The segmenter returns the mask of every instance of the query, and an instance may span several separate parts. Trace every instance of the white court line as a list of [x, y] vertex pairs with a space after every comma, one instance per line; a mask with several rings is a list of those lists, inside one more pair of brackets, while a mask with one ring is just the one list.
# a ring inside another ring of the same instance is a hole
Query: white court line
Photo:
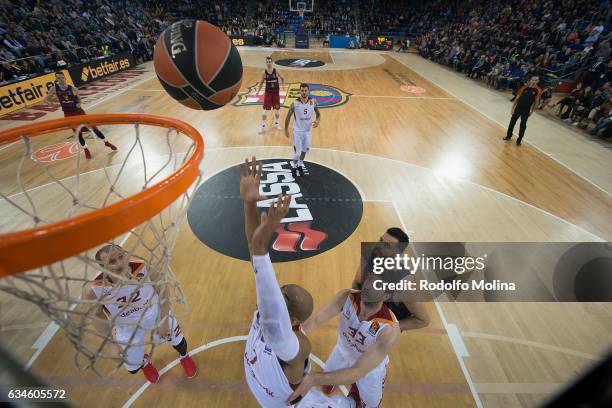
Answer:
[[[469, 356], [467, 349], [455, 324], [449, 325], [440, 306], [436, 297], [434, 295], [433, 301], [450, 340], [452, 348], [455, 353], [465, 378], [467, 382], [477, 407], [480, 408], [484, 408], [478, 394], [476, 387], [467, 368], [463, 359], [464, 356]], [[401, 224], [404, 231], [407, 231], [407, 228], [400, 213], [396, 202], [393, 200], [393, 205], [397, 216]], [[413, 242], [412, 240], [409, 244], [414, 251]]]
[[403, 99], [426, 100], [454, 100], [462, 102], [455, 97], [433, 97], [417, 96], [413, 97], [407, 96], [402, 96], [380, 95], [367, 95], [351, 94], [350, 97], [374, 98], [397, 99]]
[[[105, 170], [106, 169], [111, 169], [114, 167], [122, 166], [125, 162], [121, 162], [103, 167], [84, 172], [85, 173], [79, 173], [79, 178], [89, 174]], [[27, 192], [30, 193], [35, 190], [57, 184], [56, 180], [47, 183], [27, 189]], [[158, 155], [156, 156], [147, 157], [148, 160], [155, 159], [160, 159], [165, 158], [169, 155]], [[62, 182], [78, 177], [75, 175], [73, 176], [68, 176], [64, 178], [57, 179]], [[8, 196], [8, 198], [12, 198], [20, 195], [25, 193], [22, 191]], [[175, 153], [177, 157], [181, 155], [186, 155], [185, 151], [180, 153]], [[164, 180], [162, 179], [154, 184], [157, 184]], [[113, 154], [111, 151], [107, 154]], [[80, 155], [80, 149], [78, 153]], [[98, 138], [94, 140], [99, 140]]]
[[[536, 206], [505, 193], [477, 183], [468, 179], [450, 177], [444, 174], [439, 174], [430, 168], [412, 163], [395, 159], [364, 153], [341, 150], [329, 148], [311, 148], [311, 151], [321, 150], [322, 151], [329, 151], [367, 157], [371, 159], [377, 159], [391, 161], [408, 167], [412, 167], [422, 169], [434, 174], [436, 177], [440, 177], [450, 181], [464, 183], [504, 196], [514, 201], [546, 214], [559, 221], [575, 228], [595, 238], [599, 241], [606, 242], [608, 241], [589, 231], [558, 216]], [[241, 146], [237, 147], [224, 147], [208, 148], [207, 151], [215, 151], [229, 149], [250, 149], [275, 148], [287, 147], [285, 146]], [[367, 201], [377, 201], [375, 200], [364, 200]]]
[[[234, 342], [246, 341], [249, 336], [243, 335], [241, 336], [237, 336], [216, 340], [198, 347], [188, 353], [191, 357], [203, 351], [217, 346]], [[150, 382], [146, 381], [124, 404], [121, 408], [128, 408], [145, 392], [148, 387], [152, 385]], [[175, 359], [159, 371], [159, 375], [160, 377], [174, 367], [179, 364], [179, 359]], [[319, 366], [324, 369], [325, 365], [317, 356], [310, 354], [309, 358]], [[346, 397], [348, 394], [348, 390], [343, 385], [340, 388]]]
[[[495, 123], [503, 129], [507, 129], [506, 125], [502, 124], [471, 104], [449, 91], [431, 79], [420, 73], [415, 70], [402, 61], [391, 56], [397, 61], [409, 69], [421, 76], [428, 81], [457, 99], [494, 123]], [[529, 144], [543, 154], [567, 169], [609, 196], [612, 196], [612, 194], [578, 172], [562, 162], [556, 159], [553, 155], [548, 153], [527, 139], [524, 141]], [[516, 132], [512, 134], [516, 136]]]
[[528, 346], [570, 355], [594, 361], [600, 361], [604, 356], [597, 356], [567, 348], [529, 340], [512, 337], [498, 335], [494, 334], [474, 332], [463, 332], [463, 337], [469, 337], [477, 339], [484, 339], [494, 341], [498, 341], [524, 345]]
[[[489, 187], [478, 184], [470, 180], [464, 179], [452, 179], [441, 174], [441, 177], [455, 181], [464, 182], [507, 197], [512, 200], [542, 212], [561, 222], [571, 226], [587, 234], [592, 236], [601, 241], [607, 241], [602, 238], [586, 230], [585, 229], [547, 211], [502, 192], [500, 192]], [[387, 160], [398, 163], [405, 166], [419, 168], [432, 172], [434, 171], [426, 167], [398, 160], [369, 154], [338, 150], [336, 149], [328, 149], [314, 148], [311, 150], [326, 150], [378, 159]], [[219, 147], [205, 149], [208, 151], [213, 151], [233, 149], [247, 149], [284, 148], [288, 148], [288, 146], [243, 146], [239, 147]], [[39, 345], [44, 344], [28, 362], [28, 368], [33, 363], [43, 349], [48, 343], [57, 330], [57, 327], [48, 339], [46, 337], [42, 339], [39, 337], [35, 344]], [[368, 202], [390, 202], [386, 200], [367, 200], [363, 192], [358, 185], [351, 181], [358, 189], [363, 201]], [[202, 182], [217, 173], [230, 167], [235, 166], [235, 163], [208, 175], [203, 178]], [[399, 212], [395, 201], [391, 201], [395, 209], [399, 217]], [[50, 336], [46, 329], [41, 336]], [[408, 230], [400, 217], [404, 231]], [[205, 164], [205, 160], [201, 163]], [[326, 163], [322, 165], [328, 166]]]
[[[307, 161], [326, 167], [330, 168], [337, 172], [350, 181], [357, 189], [360, 196], [362, 202], [368, 202], [385, 201], [383, 200], [368, 200], [365, 198], [365, 194], [359, 185], [352, 180], [351, 178], [341, 171], [328, 164], [324, 164], [313, 160], [308, 159]], [[233, 167], [237, 167], [244, 163], [243, 161], [239, 163], [230, 164], [218, 169], [213, 172], [202, 177], [202, 183], [214, 176], [228, 169]], [[257, 160], [278, 159], [290, 161], [292, 158], [284, 158], [269, 154], [262, 157], [256, 157]], [[278, 148], [280, 147], [290, 149], [290, 146], [268, 146]], [[219, 149], [233, 149], [233, 147], [228, 148], [216, 148]], [[205, 163], [205, 158], [202, 162], [203, 166]], [[205, 173], [202, 168], [202, 173]], [[261, 147], [266, 147], [264, 146], [258, 146]], [[241, 147], [235, 147], [238, 148], [243, 148]]]

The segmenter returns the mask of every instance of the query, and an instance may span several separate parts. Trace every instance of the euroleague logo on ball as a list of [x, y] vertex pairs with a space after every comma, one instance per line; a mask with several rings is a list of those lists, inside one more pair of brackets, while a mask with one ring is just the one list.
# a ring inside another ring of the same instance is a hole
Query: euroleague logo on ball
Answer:
[[240, 55], [228, 36], [217, 27], [205, 21], [183, 20], [173, 24], [162, 32], [157, 40], [154, 51], [154, 68], [161, 85], [170, 96], [185, 106], [194, 109], [210, 110], [219, 108], [230, 102], [238, 92], [242, 83], [243, 68]]
[[[363, 205], [360, 193], [350, 180], [334, 170], [316, 163], [306, 162], [307, 175], [296, 178], [292, 177], [290, 161], [286, 159], [263, 159], [263, 173], [260, 185], [260, 193], [268, 198], [257, 203], [258, 211], [265, 211], [279, 194], [291, 194], [291, 202], [289, 212], [275, 232], [270, 252], [272, 262], [294, 261], [314, 256], [337, 246], [352, 234], [361, 220], [363, 212]], [[240, 179], [238, 169], [234, 166], [214, 175], [202, 183], [195, 194], [188, 210], [188, 221], [193, 232], [205, 245], [225, 255], [242, 260], [249, 260], [248, 246], [244, 234], [244, 217], [242, 200], [239, 195]]]

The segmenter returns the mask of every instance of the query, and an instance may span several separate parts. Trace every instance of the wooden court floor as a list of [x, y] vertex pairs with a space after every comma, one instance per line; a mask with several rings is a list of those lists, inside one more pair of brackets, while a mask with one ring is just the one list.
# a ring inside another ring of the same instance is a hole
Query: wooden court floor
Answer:
[[[330, 167], [349, 178], [359, 188], [364, 204], [362, 222], [344, 243], [316, 257], [276, 265], [280, 283], [297, 283], [311, 290], [317, 308], [341, 288], [349, 287], [357, 266], [360, 242], [376, 240], [388, 226], [402, 226], [414, 241], [610, 241], [612, 237], [612, 197], [527, 143], [520, 147], [501, 142], [505, 129], [386, 54], [317, 51], [311, 55], [327, 63], [322, 68], [279, 68], [290, 84], [305, 82], [332, 87], [344, 96], [341, 103], [322, 109], [321, 127], [313, 131], [313, 148], [306, 159]], [[612, 344], [612, 306], [605, 304], [434, 303], [426, 305], [432, 322], [427, 328], [402, 333], [400, 343], [392, 353], [383, 407], [535, 407], [598, 359]], [[1, 294], [2, 341], [23, 361], [33, 360], [32, 370], [52, 384], [65, 387], [75, 406], [175, 406], [238, 407], [256, 406], [243, 379], [243, 346], [255, 305], [254, 283], [248, 263], [224, 256], [201, 244], [185, 221], [173, 252], [173, 268], [184, 289], [191, 311], [179, 318], [200, 372], [193, 380], [183, 380], [180, 366], [171, 368], [156, 385], [147, 386], [143, 377], [120, 372], [111, 379], [100, 379], [90, 372], [81, 372], [73, 367], [73, 350], [63, 334], [54, 335], [33, 361], [34, 345], [49, 323], [31, 306]], [[204, 179], [254, 154], [261, 158], [291, 157], [291, 149], [282, 131], [272, 130], [256, 134], [262, 116], [260, 105], [230, 106], [211, 112], [192, 111], [170, 100], [150, 71], [150, 76], [88, 110], [92, 113], [131, 111], [169, 115], [192, 124], [203, 134], [207, 147], [202, 167]], [[104, 129], [120, 151], [110, 155], [94, 142], [94, 160], [82, 164], [87, 180], [94, 184], [102, 164], [120, 164], [131, 141], [124, 128], [111, 127]], [[19, 193], [14, 174], [19, 158], [16, 146], [0, 149], [0, 189], [11, 194]], [[266, 50], [242, 49], [245, 70], [242, 92], [248, 94], [260, 77]], [[337, 338], [333, 322], [311, 336], [315, 358], [325, 361]], [[176, 353], [169, 347], [158, 348], [154, 363], [160, 369], [173, 362]], [[44, 185], [44, 180], [30, 176], [27, 189], [37, 188], [37, 194], [53, 197], [53, 188]], [[49, 165], [58, 177], [71, 177], [69, 159]], [[66, 133], [37, 138], [35, 148], [66, 140]], [[401, 90], [402, 83], [423, 89], [422, 93], [408, 93]], [[292, 51], [277, 52], [276, 58], [291, 57]], [[156, 152], [156, 140], [153, 132], [149, 147]], [[296, 58], [308, 57], [303, 51]]]

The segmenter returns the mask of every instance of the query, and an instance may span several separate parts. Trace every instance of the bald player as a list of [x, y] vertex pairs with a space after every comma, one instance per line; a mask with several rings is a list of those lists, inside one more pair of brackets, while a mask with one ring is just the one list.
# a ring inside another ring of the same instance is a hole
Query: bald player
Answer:
[[[411, 296], [411, 291], [399, 290], [390, 293], [388, 299], [384, 303], [394, 314], [398, 320], [401, 332], [418, 329], [428, 326], [430, 322], [429, 316], [425, 307], [422, 302], [415, 301]], [[379, 238], [379, 243], [384, 244], [392, 244], [382, 248], [382, 256], [393, 257], [396, 253], [404, 251], [409, 243], [409, 238], [407, 234], [399, 228], [393, 227], [386, 230], [384, 234]], [[358, 269], [352, 284], [353, 289], [360, 290], [366, 274], [363, 267], [369, 264], [367, 259]], [[398, 276], [403, 279], [409, 273], [406, 271], [403, 277], [401, 273]]]
[[[291, 196], [279, 196], [270, 207], [267, 213], [258, 214], [257, 201], [267, 198], [259, 195], [259, 187], [263, 166], [253, 157], [250, 163], [247, 158], [241, 171], [240, 194], [244, 202], [245, 232], [254, 269], [257, 295], [257, 306], [247, 341], [244, 356], [245, 377], [250, 390], [261, 406], [267, 408], [285, 407], [288, 398], [310, 370], [309, 356], [311, 348], [309, 340], [301, 329], [301, 324], [309, 318], [313, 310], [313, 298], [307, 290], [297, 285], [290, 284], [279, 287], [268, 252], [271, 237], [288, 212], [291, 201]], [[356, 404], [352, 399], [345, 397], [328, 397], [315, 388], [305, 391], [290, 402], [304, 408], [354, 408]]]
[[373, 290], [371, 277], [364, 282], [361, 291], [345, 289], [337, 293], [332, 300], [304, 324], [305, 333], [309, 333], [339, 314], [338, 337], [336, 345], [327, 361], [324, 373], [310, 373], [306, 375], [300, 385], [291, 395], [288, 400], [304, 395], [312, 386], [334, 386], [352, 384], [349, 396], [357, 400], [357, 407], [372, 408], [377, 407], [381, 404], [390, 352], [399, 341], [400, 329], [397, 320], [393, 313], [384, 303], [387, 295], [381, 291]]

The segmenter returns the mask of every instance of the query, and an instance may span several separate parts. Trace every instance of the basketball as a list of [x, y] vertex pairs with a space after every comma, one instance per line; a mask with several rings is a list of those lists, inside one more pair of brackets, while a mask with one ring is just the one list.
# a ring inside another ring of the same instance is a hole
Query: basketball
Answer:
[[239, 90], [242, 82], [243, 69], [240, 55], [228, 36], [217, 27], [205, 21], [183, 20], [173, 24], [161, 33], [156, 43], [154, 51], [154, 67], [159, 81], [170, 96], [182, 104], [193, 109], [212, 110], [222, 107], [232, 100]]

